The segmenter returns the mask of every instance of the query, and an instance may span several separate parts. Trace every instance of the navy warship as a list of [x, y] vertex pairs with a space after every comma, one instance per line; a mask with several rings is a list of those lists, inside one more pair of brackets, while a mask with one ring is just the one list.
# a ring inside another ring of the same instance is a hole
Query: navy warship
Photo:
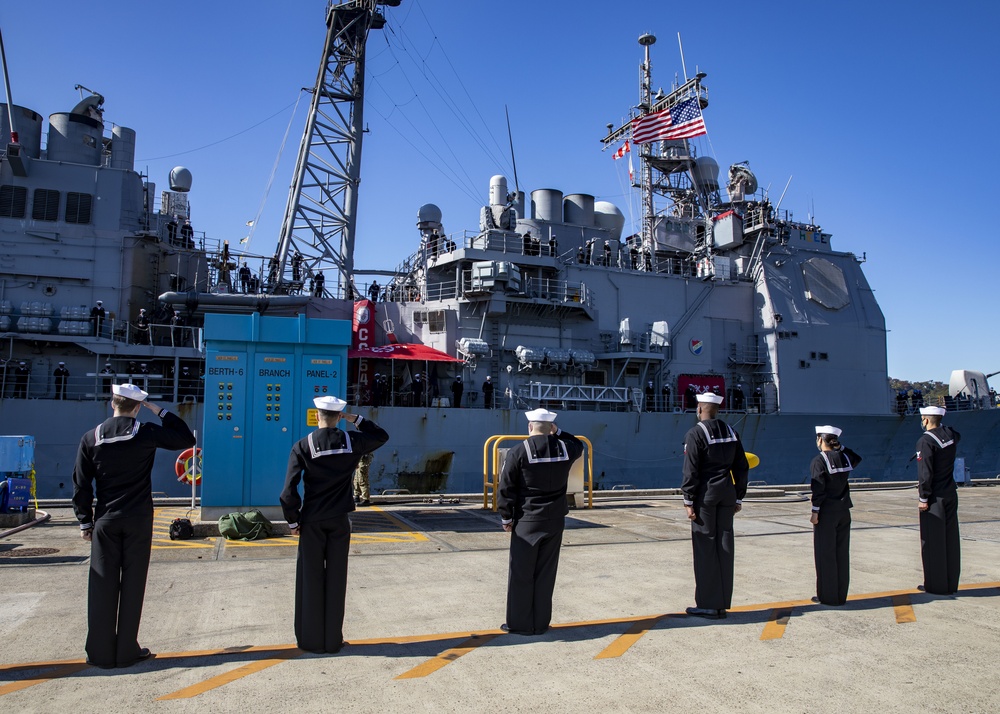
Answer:
[[[592, 440], [596, 489], [661, 488], [680, 484], [683, 433], [693, 424], [694, 395], [709, 389], [725, 396], [724, 416], [761, 461], [751, 478], [766, 484], [803, 482], [813, 450], [812, 425], [836, 421], [866, 460], [858, 476], [875, 481], [916, 479], [910, 459], [920, 426], [913, 414], [924, 397], [891, 393], [886, 369], [886, 323], [855, 251], [843, 250], [828, 230], [779, 210], [745, 161], [721, 170], [717, 160], [699, 154], [691, 138], [704, 133], [709, 96], [704, 72], [674, 83], [669, 92], [653, 92], [651, 53], [656, 37], [642, 35], [639, 95], [626, 120], [599, 136], [603, 149], [636, 161], [632, 187], [642, 195], [642, 229], [626, 236], [623, 212], [577, 185], [524, 191], [506, 176], [483, 177], [483, 204], [470, 229], [446, 231], [444, 211], [434, 203], [417, 207], [413, 249], [394, 266], [358, 268], [354, 261], [362, 157], [365, 41], [386, 24], [382, 8], [400, 3], [357, 0], [327, 7], [326, 38], [275, 253], [236, 256], [229, 243], [192, 229], [189, 170], [177, 166], [163, 191], [134, 167], [136, 131], [103, 121], [105, 98], [84, 88], [75, 107], [47, 118], [8, 99], [0, 108], [0, 135], [9, 140], [0, 162], [0, 335], [4, 343], [0, 434], [34, 435], [39, 498], [69, 497], [74, 456], [81, 433], [106, 417], [110, 382], [131, 380], [176, 409], [197, 430], [204, 424], [204, 317], [209, 312], [354, 320], [359, 312], [371, 317], [370, 333], [351, 350], [348, 402], [392, 435], [371, 466], [372, 492], [469, 493], [483, 487], [483, 443], [492, 435], [524, 432], [523, 411], [542, 406], [558, 411], [563, 426]], [[1000, 469], [1000, 414], [983, 371], [957, 370], [951, 375], [948, 423], [963, 434], [959, 478], [995, 477]], [[168, 457], [154, 469], [154, 492], [187, 496]]]

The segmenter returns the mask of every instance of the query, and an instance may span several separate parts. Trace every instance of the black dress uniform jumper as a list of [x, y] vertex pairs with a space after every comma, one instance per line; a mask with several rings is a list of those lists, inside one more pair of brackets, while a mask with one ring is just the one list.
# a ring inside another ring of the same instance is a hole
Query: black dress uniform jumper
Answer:
[[567, 432], [561, 430], [555, 434], [532, 436], [510, 449], [504, 462], [498, 492], [498, 510], [504, 522], [513, 524], [511, 535], [506, 622], [510, 631], [525, 634], [540, 634], [546, 631], [551, 619], [553, 594], [565, 517], [568, 512], [566, 497], [568, 477], [572, 465], [584, 452], [583, 442]]
[[[131, 417], [111, 417], [81, 438], [74, 470], [74, 509], [83, 529], [93, 528], [88, 594], [88, 631], [86, 650], [90, 663], [103, 667], [126, 666], [136, 661], [140, 653], [138, 636], [151, 548], [153, 512], [150, 477], [156, 449], [181, 450], [195, 446], [196, 439], [184, 421], [163, 409], [159, 414], [163, 424], [142, 423]], [[97, 504], [93, 505], [95, 481]]]
[[817, 581], [817, 599], [824, 604], [837, 606], [846, 604], [849, 586], [849, 554], [851, 519], [850, 510], [853, 506], [850, 496], [848, 481], [852, 471], [861, 461], [861, 457], [851, 450], [844, 448], [838, 451], [821, 451], [810, 464], [812, 501], [812, 511], [818, 514], [818, 522], [814, 527], [814, 553]]
[[953, 470], [960, 434], [948, 426], [939, 426], [924, 433], [917, 442], [918, 490], [920, 500], [929, 504], [928, 510], [919, 512], [919, 519], [925, 592], [939, 594], [952, 594], [958, 590], [960, 571], [960, 538], [958, 518], [958, 499]]
[[694, 567], [696, 585], [695, 594], [696, 608], [724, 610], [731, 608], [734, 566], [734, 522], [735, 506], [741, 502], [747, 491], [749, 465], [738, 434], [721, 419], [699, 421], [685, 436], [682, 492], [685, 505], [693, 506], [696, 517], [691, 523]]
[[[362, 457], [386, 443], [389, 435], [376, 424], [359, 416], [354, 424], [357, 431], [347, 432], [337, 428], [319, 428], [295, 444], [291, 450], [285, 482], [280, 501], [285, 518], [292, 527], [297, 524], [300, 530], [296, 569], [294, 629], [297, 643], [301, 649], [313, 652], [338, 652], [342, 645], [351, 526], [348, 514], [355, 509], [353, 497], [353, 475]], [[300, 498], [297, 487], [302, 479], [304, 496]]]

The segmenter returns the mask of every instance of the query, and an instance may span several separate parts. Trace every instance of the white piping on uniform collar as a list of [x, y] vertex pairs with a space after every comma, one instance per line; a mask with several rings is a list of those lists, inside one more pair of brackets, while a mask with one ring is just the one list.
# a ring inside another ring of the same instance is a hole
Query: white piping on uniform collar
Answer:
[[853, 470], [853, 466], [845, 453], [844, 458], [847, 463], [847, 467], [834, 467], [832, 464], [828, 455], [829, 452], [821, 451], [820, 453], [826, 464], [828, 472], [832, 474], [835, 473], [841, 473], [848, 472]]
[[105, 438], [101, 437], [101, 425], [98, 425], [95, 430], [95, 445], [100, 445], [130, 440], [135, 437], [140, 427], [140, 422], [134, 419], [134, 423], [130, 433], [121, 436]]
[[347, 453], [353, 453], [349, 434], [345, 431], [339, 430], [344, 435], [346, 447], [341, 449], [319, 450], [314, 441], [314, 435], [316, 432], [310, 432], [307, 439], [310, 449], [310, 453], [312, 458], [323, 456]]

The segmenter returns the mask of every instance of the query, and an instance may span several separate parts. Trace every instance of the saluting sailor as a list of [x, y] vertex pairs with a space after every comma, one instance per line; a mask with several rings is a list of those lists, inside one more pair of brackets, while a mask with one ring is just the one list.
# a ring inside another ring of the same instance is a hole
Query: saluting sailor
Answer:
[[952, 594], [958, 591], [960, 571], [960, 540], [957, 489], [954, 478], [954, 466], [960, 434], [952, 428], [941, 424], [946, 408], [932, 406], [920, 408], [921, 427], [925, 430], [915, 446], [918, 466], [919, 520], [924, 581], [922, 589], [929, 593]]
[[734, 514], [739, 512], [747, 489], [749, 465], [739, 435], [727, 424], [716, 416], [724, 398], [711, 392], [696, 395], [698, 423], [685, 436], [682, 492], [687, 515], [691, 522], [695, 583], [695, 607], [686, 608], [687, 614], [714, 619], [726, 617], [726, 611], [731, 607], [734, 567]]
[[[196, 438], [181, 418], [146, 400], [147, 393], [131, 383], [112, 386], [114, 415], [81, 438], [73, 474], [74, 486], [73, 506], [81, 527], [81, 536], [92, 543], [88, 593], [88, 633], [86, 645], [87, 662], [102, 668], [127, 667], [151, 656], [149, 649], [138, 646], [138, 634], [151, 548], [153, 512], [150, 476], [157, 448], [178, 451], [195, 446]], [[160, 416], [163, 425], [140, 423], [136, 417], [143, 406]], [[93, 504], [95, 480], [97, 500], [96, 511]]]
[[[292, 533], [300, 537], [297, 553], [294, 628], [299, 649], [317, 653], [337, 653], [344, 645], [343, 631], [351, 525], [348, 514], [355, 509], [352, 490], [353, 474], [361, 458], [386, 443], [389, 435], [375, 423], [356, 414], [343, 414], [347, 401], [328, 396], [313, 399], [318, 412], [318, 429], [296, 443], [291, 450], [284, 487], [280, 497], [281, 506]], [[356, 431], [347, 432], [336, 427], [341, 418], [354, 424]], [[298, 486], [300, 479], [303, 483], [304, 498], [299, 496]]]
[[839, 439], [843, 430], [830, 425], [815, 426], [817, 448], [821, 451], [810, 464], [812, 501], [811, 522], [814, 527], [814, 554], [817, 582], [817, 595], [811, 600], [827, 605], [838, 606], [846, 603], [849, 585], [849, 552], [852, 504], [848, 481], [854, 468], [861, 462], [861, 457], [850, 449], [843, 446]]
[[551, 621], [552, 599], [565, 520], [568, 510], [566, 497], [568, 478], [571, 466], [584, 452], [583, 443], [573, 435], [558, 428], [555, 423], [557, 414], [543, 408], [524, 413], [529, 422], [529, 437], [509, 450], [502, 469], [497, 500], [503, 530], [511, 534], [506, 622], [500, 629], [516, 634], [531, 635], [543, 634]]

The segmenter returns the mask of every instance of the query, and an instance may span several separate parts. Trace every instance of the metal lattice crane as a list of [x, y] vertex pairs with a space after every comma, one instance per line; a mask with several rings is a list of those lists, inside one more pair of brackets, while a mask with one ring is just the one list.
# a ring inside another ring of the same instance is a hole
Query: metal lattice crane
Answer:
[[[336, 284], [345, 286], [351, 283], [354, 270], [354, 250], [363, 129], [365, 46], [370, 31], [384, 28], [385, 19], [377, 9], [379, 5], [398, 6], [401, 0], [354, 0], [327, 7], [327, 35], [305, 127], [301, 141], [277, 249], [268, 271], [268, 292], [281, 294], [301, 290], [305, 279], [325, 269], [336, 270]], [[302, 256], [296, 281], [291, 260], [297, 250]], [[332, 279], [328, 289], [336, 285]]]

